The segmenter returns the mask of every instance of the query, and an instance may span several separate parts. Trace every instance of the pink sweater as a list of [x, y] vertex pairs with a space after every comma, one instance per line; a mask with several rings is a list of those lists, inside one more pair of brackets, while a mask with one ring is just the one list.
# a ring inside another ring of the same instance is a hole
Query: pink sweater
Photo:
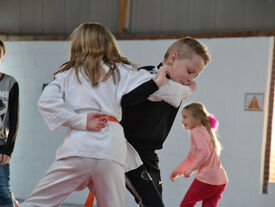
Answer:
[[197, 176], [196, 174], [196, 179], [204, 183], [215, 185], [220, 185], [228, 183], [228, 179], [225, 171], [221, 163], [213, 145], [209, 134], [205, 128], [199, 126], [191, 130], [191, 148], [187, 156], [176, 169], [182, 176], [185, 170], [187, 170], [191, 172], [198, 171]]

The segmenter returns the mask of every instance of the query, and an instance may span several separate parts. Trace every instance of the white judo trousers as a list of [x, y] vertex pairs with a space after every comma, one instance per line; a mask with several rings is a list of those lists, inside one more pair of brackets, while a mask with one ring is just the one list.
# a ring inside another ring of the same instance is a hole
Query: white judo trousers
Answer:
[[[129, 145], [125, 139], [122, 127], [117, 123], [111, 122], [99, 132], [89, 131], [86, 130], [87, 113], [99, 113], [115, 117], [120, 122], [122, 115], [120, 103], [122, 96], [146, 81], [156, 76], [143, 70], [137, 71], [129, 70], [125, 65], [119, 65], [120, 80], [116, 85], [110, 77], [105, 83], [93, 88], [90, 82], [82, 73], [79, 73], [82, 84], [78, 83], [73, 70], [66, 71], [56, 75], [55, 80], [45, 88], [39, 100], [38, 105], [41, 114], [49, 129], [52, 131], [62, 126], [67, 127], [66, 135], [62, 143], [57, 150], [56, 159], [52, 165], [42, 178], [30, 195], [20, 207], [55, 207], [60, 206], [67, 197], [74, 191], [78, 191], [88, 187], [95, 195], [98, 207], [126, 207], [126, 193], [124, 172], [136, 168], [142, 164], [137, 152]], [[168, 80], [166, 84], [148, 98], [153, 101], [159, 101], [164, 100], [176, 107], [178, 107], [180, 103], [190, 92], [190, 88], [173, 82]]]
[[[126, 202], [125, 198], [126, 192], [125, 186], [124, 167], [117, 163], [110, 160], [101, 160], [92, 158], [80, 157], [72, 157], [55, 161], [42, 178], [29, 196], [20, 207], [59, 207], [71, 193], [75, 191], [80, 191], [88, 187], [90, 191], [94, 193], [95, 195], [98, 207], [119, 207], [126, 206]], [[116, 179], [112, 178], [116, 177]]]

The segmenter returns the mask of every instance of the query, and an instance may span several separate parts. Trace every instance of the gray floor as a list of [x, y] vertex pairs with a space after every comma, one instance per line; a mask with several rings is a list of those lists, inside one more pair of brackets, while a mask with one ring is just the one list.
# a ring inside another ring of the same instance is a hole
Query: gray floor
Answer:
[[70, 204], [63, 204], [62, 207], [82, 207], [84, 206]]
[[82, 207], [84, 206], [70, 204], [63, 204], [62, 207]]
[[[67, 204], [62, 204], [62, 206], [60, 207], [84, 207], [81, 205]], [[18, 198], [18, 202], [21, 203], [24, 201], [19, 199]]]

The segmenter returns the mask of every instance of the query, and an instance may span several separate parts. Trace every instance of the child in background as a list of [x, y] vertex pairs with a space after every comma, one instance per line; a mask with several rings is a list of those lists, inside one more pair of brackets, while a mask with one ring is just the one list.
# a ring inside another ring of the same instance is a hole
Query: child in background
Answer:
[[[18, 201], [15, 198], [13, 193], [10, 188], [10, 162], [11, 158], [15, 145], [19, 123], [19, 87], [18, 83], [15, 78], [5, 73], [0, 72], [0, 206], [11, 207], [18, 207], [19, 205]], [[0, 62], [1, 62], [6, 53], [6, 48], [4, 42], [0, 39]]]
[[226, 173], [220, 162], [219, 157], [221, 147], [214, 131], [217, 129], [218, 123], [214, 116], [208, 114], [204, 106], [199, 103], [192, 103], [185, 106], [182, 111], [182, 122], [185, 129], [191, 131], [191, 148], [186, 158], [172, 173], [170, 177], [171, 181], [178, 177], [182, 176], [189, 178], [192, 173], [196, 171], [198, 172], [194, 180], [182, 201], [179, 207], [193, 207], [200, 201], [202, 201], [202, 207], [216, 207], [226, 187], [228, 180]]
[[[122, 114], [121, 105], [121, 99], [123, 95], [129, 92], [141, 84], [151, 79], [152, 75], [146, 71], [139, 71], [134, 69], [126, 58], [120, 55], [115, 39], [111, 33], [102, 25], [94, 23], [85, 23], [76, 28], [71, 35], [71, 59], [62, 65], [56, 73], [55, 78], [44, 90], [38, 102], [38, 108], [42, 117], [51, 131], [63, 126], [68, 128], [63, 142], [58, 148], [55, 161], [42, 178], [28, 198], [20, 207], [53, 207], [60, 206], [65, 199], [74, 191], [82, 190], [87, 187], [95, 195], [98, 207], [124, 207], [126, 203], [125, 181], [124, 170], [128, 145], [124, 135], [122, 126], [118, 123], [121, 119]], [[155, 87], [159, 87], [166, 83], [166, 73], [164, 69], [154, 79]]]

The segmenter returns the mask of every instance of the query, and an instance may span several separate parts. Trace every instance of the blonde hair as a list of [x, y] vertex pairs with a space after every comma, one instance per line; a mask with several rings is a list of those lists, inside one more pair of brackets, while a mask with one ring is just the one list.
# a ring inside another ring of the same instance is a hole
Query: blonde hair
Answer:
[[2, 40], [0, 40], [0, 61], [1, 61], [3, 57], [4, 57], [6, 53], [6, 49], [4, 44]]
[[188, 59], [192, 58], [194, 54], [201, 56], [204, 61], [204, 64], [205, 66], [210, 62], [211, 58], [210, 54], [208, 51], [207, 47], [201, 43], [197, 40], [191, 37], [187, 37], [180, 39], [173, 43], [167, 50], [165, 54], [164, 59], [165, 60], [169, 57], [170, 53], [174, 51], [177, 52], [179, 60], [180, 59], [184, 59], [188, 58]]
[[191, 113], [192, 116], [196, 119], [200, 119], [201, 121], [201, 125], [205, 127], [207, 130], [210, 136], [211, 140], [218, 155], [220, 155], [221, 150], [222, 148], [220, 143], [215, 133], [211, 128], [211, 125], [209, 119], [209, 115], [210, 115], [202, 104], [198, 103], [191, 103], [185, 106], [184, 106], [183, 110], [186, 110]]
[[[115, 38], [109, 30], [103, 26], [97, 23], [87, 22], [89, 23], [84, 23], [77, 27], [72, 33], [70, 37], [71, 41], [71, 56], [69, 61], [61, 65], [58, 70], [55, 74], [74, 68], [78, 82], [81, 83], [80, 79], [78, 74], [82, 66], [84, 67], [84, 72], [91, 81], [93, 86], [95, 86], [100, 82], [101, 78], [103, 82], [107, 80], [111, 75], [116, 83], [116, 79], [114, 73], [116, 70], [118, 73], [117, 67], [117, 63], [121, 63], [125, 64], [132, 65], [128, 59], [122, 56], [119, 51]], [[109, 67], [109, 72], [108, 70], [107, 74], [100, 64], [103, 62]]]

